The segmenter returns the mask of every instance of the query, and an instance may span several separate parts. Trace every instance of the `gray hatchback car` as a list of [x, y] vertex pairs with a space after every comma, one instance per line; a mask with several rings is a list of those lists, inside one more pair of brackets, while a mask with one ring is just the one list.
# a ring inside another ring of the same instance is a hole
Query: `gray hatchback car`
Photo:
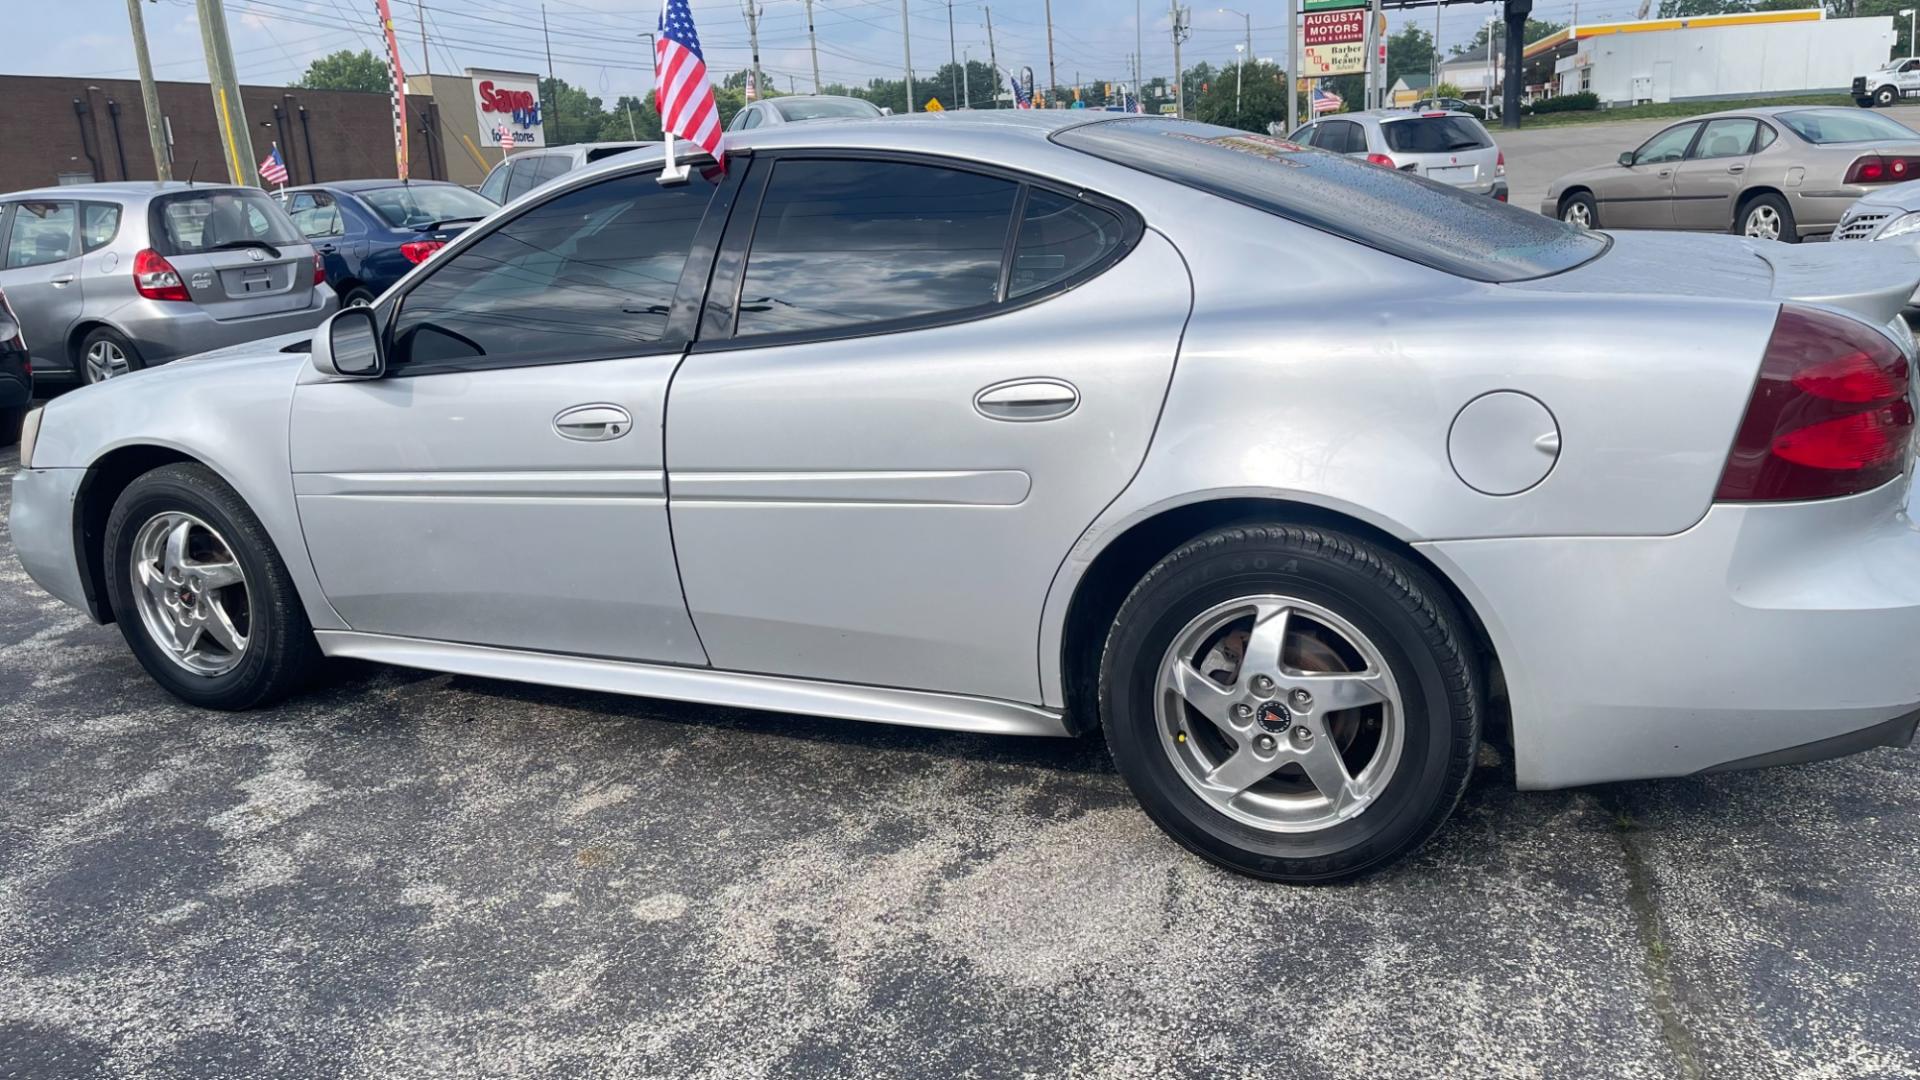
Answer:
[[339, 306], [313, 248], [266, 193], [252, 187], [144, 181], [55, 187], [0, 196], [0, 285], [17, 313], [37, 374], [95, 382], [192, 354], [316, 326]]

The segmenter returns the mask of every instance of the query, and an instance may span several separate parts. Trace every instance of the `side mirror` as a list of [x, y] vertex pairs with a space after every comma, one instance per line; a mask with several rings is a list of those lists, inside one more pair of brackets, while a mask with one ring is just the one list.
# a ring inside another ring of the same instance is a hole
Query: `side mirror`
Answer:
[[385, 375], [386, 365], [379, 325], [372, 307], [351, 307], [342, 309], [320, 325], [312, 342], [310, 355], [313, 367], [326, 376], [360, 379], [376, 379]]
[[1632, 150], [1620, 154], [1617, 160], [1619, 165], [1630, 167], [1634, 165], [1635, 161], [1635, 154]]
[[881, 112], [883, 116], [890, 116], [894, 115], [894, 111], [888, 106], [881, 107]]

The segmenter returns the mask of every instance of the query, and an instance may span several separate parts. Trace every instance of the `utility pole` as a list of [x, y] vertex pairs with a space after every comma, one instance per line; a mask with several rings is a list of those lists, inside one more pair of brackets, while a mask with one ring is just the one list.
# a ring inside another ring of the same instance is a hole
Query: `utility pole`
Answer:
[[1045, 7], [1050, 87], [1049, 102], [1051, 106], [1057, 107], [1058, 96], [1057, 75], [1055, 60], [1053, 29], [1051, 17], [1051, 0], [1046, 0]]
[[[949, 20], [950, 52], [950, 66], [957, 66], [956, 43], [952, 0], [948, 0], [947, 5]], [[952, 91], [951, 100], [959, 101], [962, 97], [962, 91], [959, 83], [958, 72], [950, 81], [952, 85]]]
[[813, 82], [815, 95], [821, 93], [821, 84], [818, 60], [817, 42], [813, 17], [813, 0], [805, 0], [805, 11], [808, 25], [809, 45], [812, 63]]
[[428, 46], [427, 15], [427, 7], [426, 0], [417, 0], [416, 7], [419, 20], [419, 27], [423, 66], [422, 70], [426, 80], [426, 91], [428, 95], [432, 94], [432, 84], [431, 61]]
[[154, 80], [142, 14], [140, 8], [142, 0], [127, 0], [149, 142], [155, 165], [157, 179], [164, 181], [171, 180], [171, 169], [164, 125], [156, 84]]
[[990, 6], [985, 6], [986, 26], [989, 38], [990, 60], [990, 65], [993, 69], [995, 81], [995, 86], [993, 99], [995, 108], [998, 108], [1000, 88], [998, 81], [1000, 72], [997, 63], [997, 51], [995, 47]]
[[1190, 31], [1186, 21], [1188, 14], [1187, 10], [1180, 7], [1176, 0], [1169, 0], [1172, 17], [1172, 35], [1174, 55], [1175, 79], [1176, 117], [1184, 119], [1184, 75], [1181, 62], [1181, 45]]
[[915, 95], [913, 73], [911, 60], [910, 23], [907, 0], [901, 0], [903, 40], [905, 67], [905, 88], [906, 110], [910, 115], [914, 110], [914, 99]]
[[244, 113], [227, 32], [223, 0], [195, 0], [205, 53], [216, 119], [221, 134], [230, 182], [239, 185], [259, 185], [250, 167], [254, 160], [249, 129]]
[[1299, 114], [1299, 14], [1300, 0], [1287, 0], [1287, 38], [1288, 42], [1287, 93], [1287, 122], [1289, 135], [1298, 128], [1300, 119]]
[[563, 145], [557, 81], [554, 71], [547, 20], [546, 5], [541, 3], [542, 28], [549, 71], [548, 83], [551, 100], [551, 112], [542, 118], [552, 124], [554, 136], [549, 143], [553, 145]]
[[761, 68], [757, 34], [758, 19], [764, 12], [758, 0], [744, 0], [744, 10], [749, 31], [752, 59], [750, 88], [752, 92], [750, 97], [756, 100], [767, 93]]
[[1134, 92], [1142, 110], [1144, 111], [1144, 88], [1141, 84], [1142, 70], [1144, 66], [1144, 50], [1142, 0], [1136, 0], [1136, 45], [1134, 69]]
[[970, 110], [970, 50], [962, 55], [963, 63], [961, 67], [962, 85], [962, 95], [961, 100], [962, 108]]
[[1440, 23], [1441, 5], [1437, 2], [1434, 7], [1435, 15], [1435, 24], [1432, 44], [1430, 93], [1432, 87], [1438, 87], [1440, 79], [1438, 70], [1441, 56], [1439, 36], [1440, 32]]

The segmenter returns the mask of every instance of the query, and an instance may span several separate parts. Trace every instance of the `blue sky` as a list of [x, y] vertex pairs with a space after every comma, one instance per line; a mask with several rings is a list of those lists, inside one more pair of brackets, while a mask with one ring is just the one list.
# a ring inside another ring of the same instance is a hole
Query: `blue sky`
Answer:
[[[296, 79], [310, 59], [338, 49], [375, 46], [373, 0], [226, 0], [237, 67], [245, 83], [279, 85]], [[135, 72], [124, 0], [11, 0], [8, 25], [15, 45], [0, 62], [6, 73], [131, 77]], [[547, 0], [555, 68], [562, 77], [610, 101], [621, 93], [643, 93], [650, 83], [650, 64], [638, 32], [653, 29], [658, 7], [645, 0]], [[538, 0], [425, 0], [434, 71], [487, 67], [533, 71], [546, 69]], [[903, 65], [900, 0], [813, 0], [823, 80], [860, 83], [877, 75], [897, 77]], [[1058, 80], [1122, 80], [1135, 45], [1135, 5], [1124, 0], [1053, 0]], [[1032, 65], [1042, 86], [1048, 82], [1043, 0], [969, 0], [952, 4], [958, 49], [984, 61], [989, 51], [984, 12], [991, 7], [997, 57], [1004, 68]], [[156, 73], [162, 79], [203, 80], [205, 71], [192, 0], [151, 0], [144, 5]], [[762, 0], [761, 61], [780, 85], [808, 89], [811, 81], [803, 0]], [[710, 68], [720, 75], [748, 65], [749, 50], [741, 0], [693, 0]], [[1184, 47], [1184, 62], [1230, 63], [1245, 32], [1243, 18], [1192, 0], [1194, 35]], [[924, 76], [949, 58], [947, 0], [908, 0], [916, 72]], [[1241, 0], [1233, 6], [1252, 16], [1254, 51], [1261, 57], [1285, 59], [1285, 5], [1275, 0]], [[1142, 0], [1146, 76], [1172, 73], [1167, 9]], [[1464, 42], [1498, 8], [1490, 3], [1449, 6], [1439, 15], [1442, 46]], [[419, 9], [415, 0], [391, 0], [407, 69], [420, 66]], [[1580, 0], [1580, 18], [1587, 22], [1631, 17], [1638, 0]], [[1536, 0], [1535, 16], [1565, 22], [1573, 16], [1574, 0]], [[1394, 18], [1433, 29], [1431, 9]]]

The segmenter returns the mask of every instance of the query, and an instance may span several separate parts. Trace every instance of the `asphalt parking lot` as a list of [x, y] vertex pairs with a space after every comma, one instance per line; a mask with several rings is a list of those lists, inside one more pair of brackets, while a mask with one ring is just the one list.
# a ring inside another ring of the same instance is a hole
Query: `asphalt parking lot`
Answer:
[[1920, 750], [1894, 751], [1774, 772], [1519, 795], [1494, 750], [1450, 828], [1415, 859], [1351, 886], [1293, 890], [1214, 871], [1173, 846], [1135, 808], [1098, 743], [985, 738], [669, 704], [352, 664], [282, 709], [242, 716], [197, 712], [163, 695], [138, 668], [115, 629], [91, 626], [27, 580], [0, 535], [0, 1077], [608, 1077], [1091, 1076], [1883, 1078], [1920, 1076], [1920, 860]]

